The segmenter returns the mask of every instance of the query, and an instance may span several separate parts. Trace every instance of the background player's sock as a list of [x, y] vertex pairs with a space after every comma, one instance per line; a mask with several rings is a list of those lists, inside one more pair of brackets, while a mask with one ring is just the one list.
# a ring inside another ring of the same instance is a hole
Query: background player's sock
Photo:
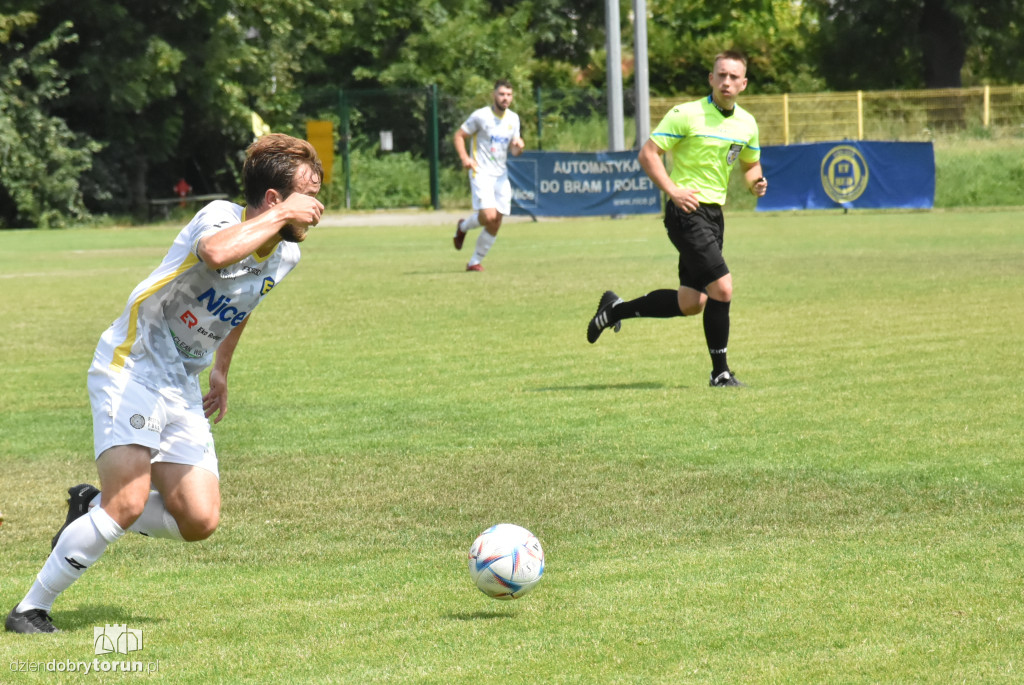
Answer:
[[483, 230], [477, 240], [474, 254], [469, 263], [471, 265], [479, 264], [487, 254], [489, 250], [493, 245], [497, 237], [490, 234], [487, 230]]
[[127, 530], [152, 537], [184, 541], [176, 522], [172, 515], [167, 511], [160, 493], [154, 490], [150, 494], [144, 509], [138, 519]]
[[713, 365], [712, 375], [716, 376], [729, 369], [727, 362], [727, 346], [729, 337], [730, 321], [730, 302], [724, 302], [708, 298], [704, 311], [703, 322], [706, 340]]
[[72, 584], [94, 563], [100, 558], [109, 544], [123, 536], [125, 532], [101, 507], [95, 507], [87, 514], [72, 522], [63, 532], [29, 592], [18, 606], [16, 611], [23, 612], [32, 608], [42, 609], [48, 612], [57, 596]]
[[624, 302], [614, 306], [609, 313], [609, 321], [613, 323], [620, 320], [638, 317], [655, 318], [668, 318], [684, 316], [679, 307], [677, 290], [662, 289], [653, 291], [632, 301]]
[[479, 212], [474, 212], [468, 217], [459, 222], [459, 229], [463, 232], [467, 232], [476, 228], [479, 228], [481, 224], [478, 222]]

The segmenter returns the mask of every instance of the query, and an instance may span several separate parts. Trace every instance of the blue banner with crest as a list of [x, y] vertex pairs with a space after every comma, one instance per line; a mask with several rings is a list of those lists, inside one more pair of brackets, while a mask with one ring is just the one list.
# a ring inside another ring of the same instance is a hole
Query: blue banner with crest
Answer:
[[508, 160], [508, 170], [513, 192], [512, 214], [538, 216], [586, 216], [660, 213], [661, 209], [660, 191], [647, 176], [637, 160], [637, 151], [631, 150], [618, 152], [576, 153], [529, 151]]
[[935, 188], [935, 166], [933, 145], [929, 142], [840, 141], [782, 146], [767, 146], [762, 148], [761, 163], [769, 185], [766, 196], [758, 200], [757, 211], [846, 208], [911, 208], [920, 209], [933, 207]]

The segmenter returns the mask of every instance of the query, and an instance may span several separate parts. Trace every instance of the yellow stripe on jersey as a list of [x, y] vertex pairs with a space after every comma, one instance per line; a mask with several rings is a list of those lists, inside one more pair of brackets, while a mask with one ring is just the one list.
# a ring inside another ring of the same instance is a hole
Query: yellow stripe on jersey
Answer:
[[142, 303], [149, 297], [200, 261], [191, 251], [188, 256], [175, 271], [154, 283], [148, 288], [132, 303], [126, 338], [121, 344], [116, 347], [110, 366], [111, 369], [118, 372], [124, 369], [125, 361], [136, 338], [139, 309]]

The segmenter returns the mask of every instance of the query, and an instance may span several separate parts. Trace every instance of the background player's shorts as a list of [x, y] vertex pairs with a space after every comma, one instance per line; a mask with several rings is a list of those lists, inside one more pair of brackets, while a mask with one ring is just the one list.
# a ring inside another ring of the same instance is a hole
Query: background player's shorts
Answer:
[[510, 181], [507, 174], [498, 177], [481, 174], [470, 173], [470, 182], [472, 194], [472, 205], [474, 210], [494, 208], [502, 215], [509, 215], [511, 211], [511, 203], [512, 191]]
[[688, 214], [671, 202], [667, 202], [664, 223], [671, 241], [679, 252], [679, 262], [678, 269], [680, 285], [701, 291], [705, 290], [706, 286], [729, 273], [722, 252], [724, 233], [724, 219], [721, 206], [714, 204], [701, 204], [697, 210]]
[[122, 445], [136, 444], [150, 448], [153, 463], [164, 462], [196, 466], [211, 472], [219, 478], [218, 464], [209, 423], [201, 405], [189, 406], [183, 399], [152, 390], [131, 379], [128, 373], [110, 373], [103, 363], [94, 362], [88, 373], [88, 387], [93, 414], [95, 457], [109, 448]]

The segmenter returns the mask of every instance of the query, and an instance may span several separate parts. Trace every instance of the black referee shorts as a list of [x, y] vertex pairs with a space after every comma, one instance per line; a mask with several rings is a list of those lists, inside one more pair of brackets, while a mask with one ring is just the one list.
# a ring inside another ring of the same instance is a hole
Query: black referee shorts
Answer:
[[704, 292], [707, 285], [728, 274], [729, 270], [722, 254], [724, 234], [724, 219], [721, 206], [716, 204], [701, 204], [697, 210], [688, 214], [671, 202], [667, 202], [664, 222], [669, 238], [679, 253], [678, 273], [680, 285]]

